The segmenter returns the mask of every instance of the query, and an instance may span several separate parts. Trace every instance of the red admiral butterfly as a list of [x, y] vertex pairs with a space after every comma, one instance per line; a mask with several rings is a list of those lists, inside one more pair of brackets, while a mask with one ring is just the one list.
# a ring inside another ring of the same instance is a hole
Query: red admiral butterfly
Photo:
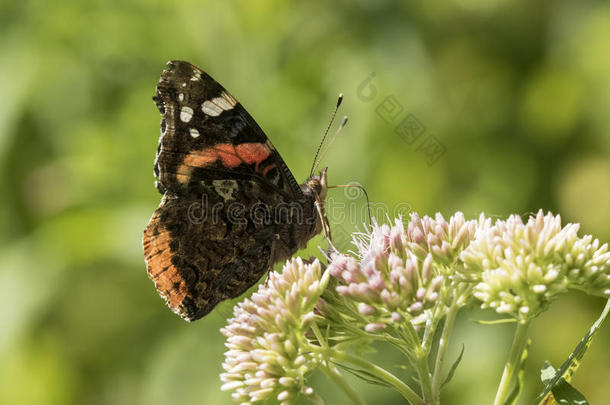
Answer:
[[152, 216], [144, 233], [143, 243], [149, 278], [153, 280], [156, 288], [172, 310], [188, 321], [194, 321], [206, 315], [221, 301], [239, 296], [258, 281], [277, 262], [287, 259], [300, 249], [325, 226], [319, 206], [327, 195], [326, 169], [299, 185], [282, 159], [265, 134], [244, 108], [217, 82], [196, 66], [182, 61], [170, 61], [160, 77], [154, 100], [161, 114], [161, 132], [154, 168], [157, 189], [162, 195], [161, 203]]

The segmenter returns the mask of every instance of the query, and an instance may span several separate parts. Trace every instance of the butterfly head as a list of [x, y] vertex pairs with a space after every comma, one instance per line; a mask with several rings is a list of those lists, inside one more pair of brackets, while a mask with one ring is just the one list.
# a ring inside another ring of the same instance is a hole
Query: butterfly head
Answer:
[[317, 175], [312, 175], [307, 181], [304, 185], [308, 188], [315, 198], [316, 201], [323, 202], [325, 201], [328, 190], [327, 177], [327, 166]]
[[327, 173], [327, 166], [317, 175], [313, 175], [302, 185], [302, 189], [305, 195], [313, 199], [313, 205], [316, 211], [315, 216], [316, 220], [313, 225], [310, 238], [322, 231], [329, 242], [330, 246], [332, 246], [330, 235], [330, 229], [328, 219], [325, 212], [324, 203], [328, 192]]

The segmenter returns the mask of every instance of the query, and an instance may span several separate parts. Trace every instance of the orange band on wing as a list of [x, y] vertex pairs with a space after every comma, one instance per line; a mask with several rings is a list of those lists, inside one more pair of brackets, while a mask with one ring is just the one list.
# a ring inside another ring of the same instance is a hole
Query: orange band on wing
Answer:
[[173, 254], [170, 248], [170, 236], [168, 231], [159, 224], [159, 217], [156, 212], [151, 219], [144, 233], [143, 242], [146, 263], [147, 263], [149, 277], [154, 281], [156, 288], [161, 296], [166, 300], [168, 305], [172, 310], [177, 311], [180, 305], [188, 293], [186, 287], [186, 283], [179, 273], [177, 268], [173, 265], [171, 261]]
[[257, 166], [270, 156], [271, 151], [267, 148], [265, 144], [257, 143], [245, 143], [239, 144], [236, 148], [237, 154], [242, 160], [248, 164], [255, 163]]
[[[225, 143], [199, 151], [194, 151], [188, 154], [184, 159], [183, 163], [178, 167], [176, 172], [179, 183], [185, 183], [189, 178], [193, 168], [200, 168], [208, 166], [220, 160], [225, 167], [230, 168], [234, 168], [242, 164], [255, 165], [255, 171], [259, 171], [259, 165], [270, 156], [271, 151], [267, 145], [262, 143], [244, 143], [236, 145]], [[271, 168], [266, 168], [264, 174]]]
[[227, 143], [217, 145], [213, 147], [205, 149], [201, 151], [191, 152], [184, 160], [184, 165], [195, 167], [204, 167], [220, 159], [225, 166], [232, 168], [236, 167], [243, 163], [248, 164], [258, 164], [268, 158], [271, 152], [264, 143], [244, 143], [236, 146], [232, 144]]

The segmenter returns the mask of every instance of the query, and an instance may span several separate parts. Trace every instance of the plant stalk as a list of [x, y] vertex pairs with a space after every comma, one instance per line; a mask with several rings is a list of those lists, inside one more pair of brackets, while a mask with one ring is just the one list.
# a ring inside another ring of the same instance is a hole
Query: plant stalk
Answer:
[[453, 329], [456, 317], [460, 307], [454, 303], [448, 310], [443, 327], [443, 330], [440, 338], [433, 371], [432, 384], [432, 392], [435, 403], [440, 403], [440, 395], [442, 372], [442, 368], [449, 342]]
[[428, 364], [428, 359], [426, 353], [421, 347], [416, 350], [415, 357], [415, 364], [419, 378], [420, 386], [423, 394], [423, 398], [428, 405], [433, 399], [433, 395], [431, 376], [430, 370]]
[[[413, 366], [415, 367], [418, 374], [420, 386], [422, 391], [423, 399], [426, 403], [430, 403], [433, 397], [432, 392], [431, 374], [427, 360], [428, 354], [422, 343], [419, 339], [418, 335], [412, 324], [406, 321], [405, 325], [406, 339], [407, 344], [414, 347], [413, 354], [411, 361]], [[415, 344], [411, 344], [410, 342], [416, 342]]]
[[508, 394], [511, 383], [519, 366], [521, 355], [527, 340], [527, 331], [529, 326], [529, 322], [522, 323], [518, 322], [516, 328], [512, 344], [507, 361], [505, 365], [503, 373], [496, 395], [493, 405], [503, 405]]

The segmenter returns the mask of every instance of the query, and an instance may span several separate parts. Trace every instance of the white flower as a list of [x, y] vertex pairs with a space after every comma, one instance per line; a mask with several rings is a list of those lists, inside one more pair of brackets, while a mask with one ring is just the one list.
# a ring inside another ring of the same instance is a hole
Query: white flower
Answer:
[[534, 317], [544, 310], [557, 295], [571, 288], [581, 289], [591, 294], [610, 297], [610, 255], [607, 244], [600, 247], [598, 241], [589, 236], [578, 238], [577, 233], [579, 224], [571, 224], [561, 227], [561, 216], [545, 215], [540, 210], [535, 217], [530, 217], [526, 225], [518, 215], [512, 215], [505, 221], [499, 220], [492, 226], [483, 226], [478, 229], [475, 239], [460, 255], [466, 266], [465, 272], [478, 278], [478, 283], [474, 289], [474, 296], [480, 300], [483, 308], [491, 308], [500, 313], [508, 314], [521, 321]]
[[[448, 263], [452, 263], [462, 250], [469, 245], [479, 225], [475, 220], [466, 221], [462, 212], [458, 212], [447, 222], [440, 212], [436, 214], [434, 219], [427, 216], [421, 218], [415, 213], [411, 213], [411, 220], [408, 225], [406, 235], [406, 243], [409, 249], [418, 256], [422, 260], [429, 254], [433, 255], [435, 259], [444, 261]], [[485, 220], [480, 223], [484, 224]]]
[[312, 395], [314, 390], [304, 385], [305, 375], [317, 365], [318, 360], [308, 349], [308, 341], [305, 335], [314, 318], [314, 307], [329, 278], [322, 276], [320, 263], [316, 260], [308, 265], [299, 258], [286, 262], [282, 273], [271, 272], [266, 284], [260, 286], [257, 292], [234, 308], [234, 316], [221, 331], [227, 338], [226, 346], [230, 349], [225, 353], [223, 367], [225, 371], [221, 376], [223, 390], [233, 391], [232, 397], [236, 402], [251, 403], [274, 397], [283, 404], [291, 402], [297, 394]]
[[456, 261], [459, 253], [473, 238], [476, 228], [476, 221], [465, 221], [462, 214], [458, 213], [448, 222], [439, 214], [433, 219], [426, 216], [422, 220], [414, 213], [406, 231], [399, 217], [392, 226], [374, 224], [368, 233], [361, 234], [354, 240], [360, 259], [343, 254], [336, 254], [331, 257], [329, 268], [331, 275], [343, 282], [335, 288], [339, 294], [357, 304], [357, 309], [366, 321], [362, 327], [369, 332], [383, 331], [388, 325], [398, 323], [404, 320], [410, 321], [416, 327], [426, 322], [432, 314], [430, 310], [451, 293], [448, 289], [452, 282], [448, 276]]

